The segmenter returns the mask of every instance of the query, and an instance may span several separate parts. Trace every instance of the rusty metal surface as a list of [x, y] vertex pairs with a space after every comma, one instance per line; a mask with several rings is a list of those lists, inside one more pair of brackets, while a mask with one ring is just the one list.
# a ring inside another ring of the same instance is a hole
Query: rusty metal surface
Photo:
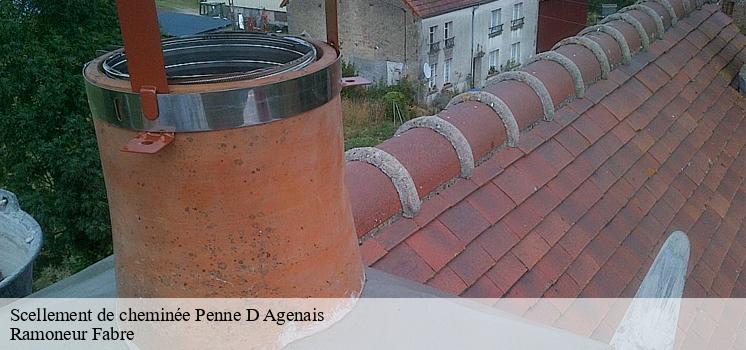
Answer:
[[169, 89], [166, 77], [164, 59], [161, 44], [161, 37], [156, 8], [154, 0], [116, 0], [121, 30], [123, 36], [125, 49], [129, 56], [129, 66], [131, 86], [132, 91], [139, 92], [143, 85], [155, 86], [159, 93], [168, 93]]

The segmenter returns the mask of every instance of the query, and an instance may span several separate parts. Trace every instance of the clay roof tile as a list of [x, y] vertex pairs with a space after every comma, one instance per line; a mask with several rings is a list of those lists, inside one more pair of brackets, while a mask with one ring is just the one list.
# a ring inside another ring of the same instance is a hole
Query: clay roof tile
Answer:
[[[537, 55], [517, 73], [504, 74], [480, 91], [459, 95], [444, 112], [409, 123], [402, 133], [377, 147], [391, 156], [378, 163], [354, 160], [347, 163], [347, 185], [366, 264], [459, 295], [474, 297], [522, 296], [607, 297], [633, 294], [662, 243], [673, 230], [685, 230], [693, 247], [685, 295], [746, 296], [746, 283], [734, 283], [733, 271], [745, 268], [746, 253], [746, 201], [746, 99], [729, 85], [746, 59], [746, 39], [716, 6], [691, 0], [646, 1], [621, 10], [621, 15], [558, 45], [553, 52]], [[407, 1], [421, 17], [473, 4], [480, 1]]]

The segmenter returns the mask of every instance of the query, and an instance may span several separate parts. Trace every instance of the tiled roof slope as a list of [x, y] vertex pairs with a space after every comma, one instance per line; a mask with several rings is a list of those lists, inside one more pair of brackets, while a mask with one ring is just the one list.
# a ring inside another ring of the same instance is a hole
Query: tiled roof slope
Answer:
[[423, 17], [429, 17], [468, 7], [488, 2], [484, 0], [403, 0], [405, 4], [411, 8], [416, 15]]
[[[556, 111], [542, 121], [548, 107], [525, 81], [509, 80], [487, 85], [481, 100], [455, 104], [438, 114], [440, 126], [411, 128], [376, 147], [399, 162], [385, 162], [386, 176], [371, 158], [347, 162], [347, 183], [364, 258], [369, 265], [461, 296], [478, 297], [612, 297], [633, 295], [664, 239], [673, 230], [682, 229], [691, 239], [692, 251], [685, 296], [746, 296], [746, 274], [741, 274], [746, 258], [746, 148], [745, 98], [729, 85], [746, 58], [746, 39], [717, 7], [671, 0], [671, 7], [649, 1], [624, 10], [630, 17], [608, 21], [605, 29], [589, 31], [583, 35], [604, 48], [600, 54], [588, 40], [571, 40], [553, 51], [573, 61], [564, 69], [555, 53], [521, 68], [544, 84]], [[517, 147], [506, 147], [506, 114], [512, 114], [521, 132]], [[399, 216], [412, 183], [422, 204]], [[455, 151], [464, 139], [478, 165], [469, 175], [469, 157]], [[607, 57], [611, 66], [606, 78], [602, 77], [603, 57]], [[623, 64], [625, 46], [633, 53], [628, 63]], [[623, 43], [607, 33], [621, 32]], [[641, 49], [648, 35], [649, 49]], [[667, 30], [658, 38], [661, 23]], [[582, 78], [583, 84], [574, 84], [574, 78]]]

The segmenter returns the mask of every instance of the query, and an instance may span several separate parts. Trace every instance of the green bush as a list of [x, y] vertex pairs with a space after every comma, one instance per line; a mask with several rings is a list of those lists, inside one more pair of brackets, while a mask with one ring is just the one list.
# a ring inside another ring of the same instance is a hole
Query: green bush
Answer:
[[84, 63], [97, 56], [97, 50], [120, 42], [114, 0], [15, 0], [0, 2], [0, 108], [0, 186], [16, 193], [23, 208], [39, 221], [45, 234], [45, 244], [36, 266], [37, 276], [36, 288], [41, 287], [80, 269], [112, 253], [108, 207], [94, 131], [86, 99], [81, 71]]
[[386, 107], [385, 112], [389, 118], [397, 121], [408, 120], [411, 113], [411, 104], [407, 101], [407, 97], [402, 92], [398, 91], [390, 91], [383, 96], [383, 101]]
[[342, 72], [342, 77], [352, 77], [357, 75], [358, 73], [354, 63], [352, 63], [342, 60], [341, 64]]
[[402, 123], [420, 114], [416, 106], [416, 85], [406, 80], [402, 80], [398, 84], [391, 86], [379, 83], [368, 88], [344, 89], [354, 91], [343, 95], [343, 107], [345, 139], [345, 145], [346, 149], [357, 147], [374, 146], [391, 137]]
[[507, 60], [504, 64], [500, 66], [500, 72], [506, 72], [515, 70], [521, 67], [520, 63], [519, 63], [512, 59]]

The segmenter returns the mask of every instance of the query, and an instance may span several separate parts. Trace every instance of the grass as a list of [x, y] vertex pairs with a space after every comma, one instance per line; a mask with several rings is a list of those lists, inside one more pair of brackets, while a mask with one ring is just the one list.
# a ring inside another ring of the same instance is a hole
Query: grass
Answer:
[[162, 9], [182, 11], [189, 12], [198, 12], [199, 8], [199, 0], [156, 0], [157, 7]]
[[[402, 80], [398, 84], [390, 86], [379, 84], [363, 89], [350, 89], [342, 91], [342, 106], [344, 129], [345, 149], [375, 146], [392, 137], [402, 123], [412, 118], [428, 114], [430, 111], [417, 105], [415, 99], [417, 85], [407, 80]], [[343, 63], [343, 76], [355, 76], [355, 69], [353, 65]]]
[[373, 99], [353, 99], [343, 98], [342, 102], [344, 127], [345, 149], [360, 147], [374, 146], [393, 136], [401, 122], [395, 121], [393, 117], [388, 117], [386, 114], [385, 102]]

